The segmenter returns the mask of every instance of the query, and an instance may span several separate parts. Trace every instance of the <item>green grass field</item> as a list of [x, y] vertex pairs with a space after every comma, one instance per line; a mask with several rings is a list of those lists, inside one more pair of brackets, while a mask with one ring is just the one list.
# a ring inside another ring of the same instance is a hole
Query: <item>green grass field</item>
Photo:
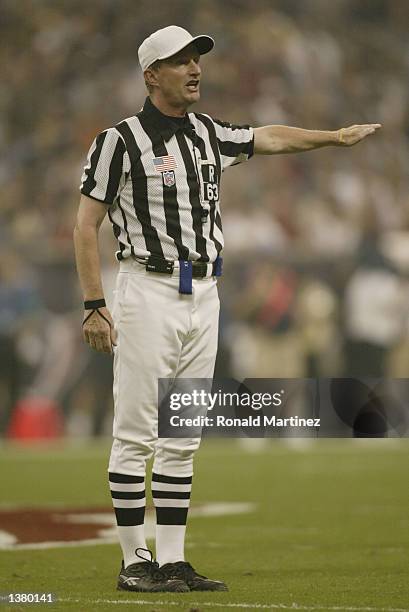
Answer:
[[[113, 544], [39, 550], [0, 550], [0, 592], [53, 592], [59, 597], [58, 603], [45, 605], [0, 605], [0, 610], [23, 610], [40, 608], [91, 611], [140, 608], [152, 611], [167, 610], [233, 610], [274, 609], [381, 611], [409, 610], [409, 445], [407, 441], [317, 440], [295, 448], [273, 440], [257, 452], [248, 453], [235, 441], [205, 441], [197, 456], [192, 501], [197, 504], [203, 502], [254, 502], [254, 511], [247, 514], [191, 518], [188, 531], [188, 558], [200, 572], [227, 581], [229, 593], [135, 594], [116, 591], [116, 578], [121, 557], [118, 545]], [[105, 477], [109, 443], [90, 443], [86, 446], [69, 445], [37, 450], [4, 445], [0, 448], [1, 506], [111, 506]]]

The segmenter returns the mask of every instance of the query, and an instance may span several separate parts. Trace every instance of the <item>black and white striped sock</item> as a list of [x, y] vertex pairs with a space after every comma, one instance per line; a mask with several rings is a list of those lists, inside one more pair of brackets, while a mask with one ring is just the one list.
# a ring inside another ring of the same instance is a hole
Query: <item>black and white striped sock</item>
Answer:
[[160, 565], [167, 563], [179, 561], [184, 561], [184, 544], [187, 518], [190, 501], [192, 482], [192, 476], [186, 477], [181, 477], [162, 475], [153, 472], [152, 477], [152, 495], [156, 511], [156, 557]]
[[123, 554], [124, 562], [125, 567], [142, 560], [135, 555], [135, 548], [147, 548], [145, 539], [144, 528], [145, 508], [146, 504], [145, 491], [145, 477], [141, 476], [129, 475], [109, 472], [109, 482], [114, 510], [115, 512], [118, 529], [118, 534]]

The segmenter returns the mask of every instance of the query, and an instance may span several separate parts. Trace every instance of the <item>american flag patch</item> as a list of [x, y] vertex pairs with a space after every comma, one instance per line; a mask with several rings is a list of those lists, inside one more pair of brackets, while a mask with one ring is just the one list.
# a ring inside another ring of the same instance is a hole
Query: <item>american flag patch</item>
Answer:
[[166, 156], [153, 158], [153, 162], [155, 167], [156, 172], [162, 172], [175, 169], [177, 166], [174, 156], [170, 155]]

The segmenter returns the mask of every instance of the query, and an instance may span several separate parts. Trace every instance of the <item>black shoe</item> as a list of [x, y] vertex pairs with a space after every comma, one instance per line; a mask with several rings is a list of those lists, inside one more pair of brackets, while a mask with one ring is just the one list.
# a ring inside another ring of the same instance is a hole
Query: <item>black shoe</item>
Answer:
[[183, 580], [169, 577], [159, 569], [158, 563], [153, 561], [152, 553], [146, 549], [137, 548], [135, 552], [138, 557], [145, 558], [138, 554], [139, 549], [150, 553], [151, 559], [132, 564], [125, 569], [123, 562], [118, 578], [118, 582], [117, 586], [118, 590], [122, 590], [138, 592], [188, 592], [189, 589]]
[[228, 591], [226, 584], [221, 581], [212, 580], [197, 573], [189, 563], [180, 561], [181, 562], [169, 563], [164, 565], [159, 569], [169, 578], [176, 579], [182, 579], [187, 585], [191, 591]]

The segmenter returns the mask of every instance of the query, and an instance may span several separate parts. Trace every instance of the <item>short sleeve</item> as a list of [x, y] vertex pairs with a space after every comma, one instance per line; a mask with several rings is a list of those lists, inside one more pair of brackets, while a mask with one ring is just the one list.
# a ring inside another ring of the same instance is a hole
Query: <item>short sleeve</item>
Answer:
[[215, 119], [212, 119], [215, 128], [222, 164], [223, 171], [227, 167], [246, 161], [251, 158], [254, 152], [254, 132], [253, 128], [247, 125], [237, 125]]
[[127, 175], [130, 170], [130, 162], [126, 147], [122, 138], [115, 128], [109, 128], [101, 133], [96, 137], [89, 150], [81, 181], [80, 192], [85, 195], [110, 205], [116, 200], [126, 181]]

